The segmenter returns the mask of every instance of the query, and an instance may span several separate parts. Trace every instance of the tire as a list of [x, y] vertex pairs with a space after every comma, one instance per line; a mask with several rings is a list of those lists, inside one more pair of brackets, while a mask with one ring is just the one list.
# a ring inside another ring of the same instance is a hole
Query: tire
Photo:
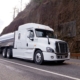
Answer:
[[42, 64], [44, 60], [42, 51], [41, 50], [37, 50], [35, 53], [34, 58], [34, 62], [37, 64], [41, 65]]
[[2, 54], [2, 49], [0, 47], [0, 54]]
[[3, 59], [4, 58], [6, 58], [7, 50], [5, 47], [2, 52]]
[[8, 59], [12, 58], [12, 48], [8, 48], [7, 51], [7, 58], [10, 58]]

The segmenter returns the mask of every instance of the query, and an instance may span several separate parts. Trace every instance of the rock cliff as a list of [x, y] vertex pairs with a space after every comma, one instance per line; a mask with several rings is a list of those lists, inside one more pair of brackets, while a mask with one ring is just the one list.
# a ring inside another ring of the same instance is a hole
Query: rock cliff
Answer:
[[21, 12], [18, 15], [7, 27], [3, 30], [2, 35], [10, 32], [16, 31], [18, 29], [19, 25], [21, 25], [25, 23], [29, 23], [33, 22], [34, 23], [38, 23], [48, 25], [53, 28], [58, 36], [58, 38], [65, 40], [68, 42], [70, 49], [71, 52], [80, 52], [80, 0], [32, 0], [29, 5], [27, 5], [25, 9]]

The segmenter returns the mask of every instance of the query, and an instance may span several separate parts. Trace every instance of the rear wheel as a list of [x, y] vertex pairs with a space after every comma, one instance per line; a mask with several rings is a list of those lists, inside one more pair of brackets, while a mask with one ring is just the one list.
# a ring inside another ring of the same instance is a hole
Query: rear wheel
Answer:
[[44, 60], [42, 51], [38, 50], [35, 52], [34, 59], [35, 63], [41, 65], [42, 64]]
[[12, 58], [12, 48], [8, 48], [7, 51], [7, 58]]
[[0, 54], [2, 54], [2, 49], [0, 47]]
[[7, 49], [5, 47], [2, 52], [2, 55], [5, 59], [6, 57]]

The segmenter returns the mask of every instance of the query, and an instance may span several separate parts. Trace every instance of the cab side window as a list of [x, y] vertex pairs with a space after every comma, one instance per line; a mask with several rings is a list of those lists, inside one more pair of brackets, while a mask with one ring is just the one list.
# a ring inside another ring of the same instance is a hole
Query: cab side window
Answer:
[[34, 34], [33, 30], [30, 30], [29, 32], [29, 36], [30, 38], [34, 38]]

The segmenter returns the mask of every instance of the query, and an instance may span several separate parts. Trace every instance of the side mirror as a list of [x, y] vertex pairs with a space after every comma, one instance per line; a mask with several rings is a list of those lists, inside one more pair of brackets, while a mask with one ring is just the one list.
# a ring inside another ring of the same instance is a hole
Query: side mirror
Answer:
[[34, 41], [34, 38], [33, 37], [29, 37], [30, 40]]
[[27, 38], [30, 38], [28, 35]]
[[30, 40], [34, 41], [34, 38], [29, 36], [27, 36]]

